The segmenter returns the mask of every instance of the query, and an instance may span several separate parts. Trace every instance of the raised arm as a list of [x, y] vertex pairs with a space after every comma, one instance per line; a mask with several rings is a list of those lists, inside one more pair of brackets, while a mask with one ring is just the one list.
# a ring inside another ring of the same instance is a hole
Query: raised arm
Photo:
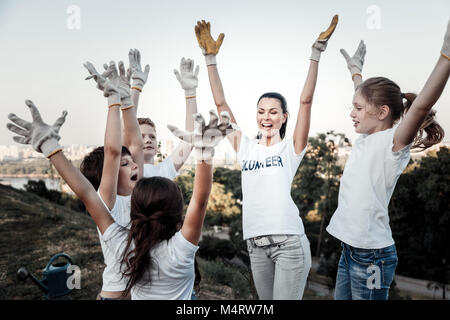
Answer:
[[400, 150], [405, 146], [413, 142], [416, 135], [431, 109], [441, 95], [447, 83], [450, 73], [450, 20], [449, 20], [446, 33], [444, 37], [444, 42], [441, 50], [441, 54], [432, 72], [420, 93], [414, 100], [411, 106], [405, 116], [396, 129], [394, 136], [394, 145], [392, 150], [395, 152]]
[[185, 239], [196, 245], [198, 244], [200, 237], [212, 184], [212, 161], [214, 154], [214, 147], [228, 134], [234, 132], [230, 123], [230, 117], [225, 112], [221, 116], [223, 120], [222, 123], [218, 124], [218, 118], [213, 109], [210, 113], [210, 123], [206, 126], [203, 118], [199, 113], [194, 116], [194, 132], [185, 132], [175, 127], [169, 125], [168, 127], [175, 136], [188, 143], [191, 143], [194, 149], [194, 153], [197, 163], [195, 174], [193, 194], [190, 201], [181, 231]]
[[[150, 68], [147, 64], [143, 72], [141, 66], [141, 57], [140, 52], [136, 49], [130, 49], [129, 54], [129, 68], [126, 76], [123, 66], [121, 70], [121, 81], [124, 91], [131, 95], [131, 98], [127, 98], [122, 104], [122, 111], [124, 127], [123, 130], [123, 143], [129, 149], [134, 162], [138, 165], [139, 171], [139, 177], [143, 176], [144, 155], [143, 150], [144, 145], [138, 121], [137, 120], [137, 111], [140, 94], [147, 81]], [[130, 79], [132, 79], [131, 89], [130, 87]]]
[[60, 128], [65, 121], [66, 114], [68, 113], [64, 111], [62, 116], [51, 126], [44, 123], [38, 110], [31, 100], [26, 100], [26, 104], [29, 108], [32, 116], [33, 122], [28, 122], [11, 113], [8, 117], [13, 123], [7, 123], [8, 129], [19, 135], [13, 137], [14, 141], [24, 144], [31, 144], [36, 151], [42, 153], [48, 157], [60, 175], [69, 186], [82, 201], [94, 220], [102, 234], [114, 222], [107, 209], [88, 180], [71, 163], [64, 155], [61, 147], [58, 142], [60, 138], [59, 133]]
[[362, 70], [364, 62], [366, 51], [366, 47], [362, 39], [356, 51], [352, 57], [350, 57], [346, 50], [342, 49], [340, 51], [344, 57], [351, 75], [355, 90], [363, 81], [362, 76]]
[[[236, 124], [237, 129], [237, 123], [231, 109], [228, 105], [226, 101], [222, 84], [218, 71], [216, 59], [216, 56], [222, 44], [224, 37], [223, 33], [220, 34], [217, 40], [214, 40], [211, 35], [210, 28], [210, 23], [203, 20], [196, 23], [195, 30], [196, 36], [200, 47], [205, 58], [208, 71], [208, 75], [211, 88], [215, 104], [219, 113], [226, 112], [229, 114], [232, 123]], [[242, 134], [240, 130], [236, 130], [233, 134], [228, 135], [227, 137], [235, 151], [238, 153]]]
[[300, 103], [299, 110], [293, 136], [294, 146], [295, 152], [298, 154], [303, 151], [307, 144], [310, 126], [311, 112], [312, 103], [317, 79], [319, 62], [321, 53], [326, 49], [327, 43], [336, 28], [338, 21], [338, 16], [335, 14], [328, 29], [320, 34], [318, 38], [314, 43], [312, 47], [312, 53], [310, 59], [310, 64], [305, 84], [300, 97]]
[[[196, 90], [198, 83], [198, 79], [199, 65], [194, 69], [194, 60], [182, 58], [180, 64], [180, 71], [174, 69], [174, 73], [181, 86], [185, 93], [186, 109], [185, 128], [188, 132], [192, 132], [194, 128], [193, 116], [197, 113]], [[177, 146], [171, 156], [176, 170], [178, 172], [189, 156], [192, 150], [192, 145], [183, 141], [181, 141]]]

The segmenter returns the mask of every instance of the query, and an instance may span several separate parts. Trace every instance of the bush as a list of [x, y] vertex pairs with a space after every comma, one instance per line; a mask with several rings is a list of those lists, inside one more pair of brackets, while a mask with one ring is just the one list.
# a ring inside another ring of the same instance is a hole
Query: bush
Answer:
[[225, 240], [209, 236], [204, 236], [201, 241], [199, 245], [199, 255], [204, 258], [209, 260], [213, 260], [217, 258], [225, 258], [230, 259], [234, 257], [236, 253], [236, 250], [232, 242], [228, 240]]

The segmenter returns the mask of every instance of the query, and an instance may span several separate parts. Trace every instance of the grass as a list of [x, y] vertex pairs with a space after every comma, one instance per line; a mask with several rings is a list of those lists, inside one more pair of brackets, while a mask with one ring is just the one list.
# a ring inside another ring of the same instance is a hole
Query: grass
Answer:
[[94, 299], [101, 288], [102, 280], [101, 276], [104, 268], [102, 253], [95, 225], [91, 218], [84, 213], [73, 211], [65, 207], [57, 205], [35, 195], [7, 186], [0, 185], [0, 244], [0, 281], [2, 285], [0, 289], [0, 299], [43, 299], [44, 295], [40, 289], [28, 279], [24, 282], [19, 281], [17, 277], [17, 271], [20, 267], [24, 266], [39, 279], [42, 279], [42, 271], [51, 257], [57, 253], [64, 252], [68, 254], [81, 269], [81, 290], [74, 290], [69, 296], [74, 299]]

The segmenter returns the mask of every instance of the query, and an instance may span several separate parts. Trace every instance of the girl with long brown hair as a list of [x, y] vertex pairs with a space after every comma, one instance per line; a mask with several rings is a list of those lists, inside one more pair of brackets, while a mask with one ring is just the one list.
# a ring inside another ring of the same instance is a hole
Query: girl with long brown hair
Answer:
[[431, 109], [442, 93], [450, 75], [450, 21], [449, 21], [440, 56], [422, 91], [418, 95], [403, 92], [398, 85], [391, 80], [383, 77], [375, 77], [362, 81], [361, 73], [366, 47], [362, 41], [354, 56], [350, 57], [344, 50], [340, 50], [346, 59], [355, 87], [353, 99], [353, 108], [350, 114], [356, 131], [361, 134], [353, 144], [352, 151], [346, 163], [340, 183], [338, 206], [327, 228], [328, 232], [342, 242], [342, 252], [338, 267], [335, 292], [335, 299], [372, 300], [387, 300], [390, 285], [393, 280], [398, 260], [395, 245], [389, 224], [388, 205], [398, 179], [409, 162], [411, 149], [416, 148], [423, 150], [441, 141], [445, 133], [434, 118], [435, 112]]

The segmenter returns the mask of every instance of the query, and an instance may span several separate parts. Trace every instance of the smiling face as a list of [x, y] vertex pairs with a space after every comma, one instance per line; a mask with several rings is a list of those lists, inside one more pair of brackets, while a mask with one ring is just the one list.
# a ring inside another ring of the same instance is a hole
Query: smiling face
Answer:
[[138, 179], [138, 167], [136, 163], [135, 163], [130, 155], [124, 154], [126, 155], [122, 155], [120, 162], [119, 173], [118, 181], [117, 194], [122, 195], [130, 195], [132, 192]]
[[259, 130], [263, 138], [273, 138], [279, 135], [280, 129], [282, 125], [287, 119], [287, 114], [283, 112], [280, 101], [275, 98], [262, 98], [259, 102], [257, 108], [257, 114], [256, 118]]
[[147, 124], [141, 124], [140, 126], [140, 130], [141, 132], [144, 145], [144, 159], [145, 163], [151, 161], [156, 154], [157, 152], [157, 138], [155, 128]]
[[370, 104], [361, 94], [359, 90], [357, 90], [354, 95], [352, 105], [353, 103], [353, 107], [350, 116], [352, 119], [354, 128], [357, 133], [364, 134], [371, 134], [378, 131], [383, 130], [386, 125], [386, 121], [387, 113], [389, 113], [389, 108], [386, 106], [376, 107]]

